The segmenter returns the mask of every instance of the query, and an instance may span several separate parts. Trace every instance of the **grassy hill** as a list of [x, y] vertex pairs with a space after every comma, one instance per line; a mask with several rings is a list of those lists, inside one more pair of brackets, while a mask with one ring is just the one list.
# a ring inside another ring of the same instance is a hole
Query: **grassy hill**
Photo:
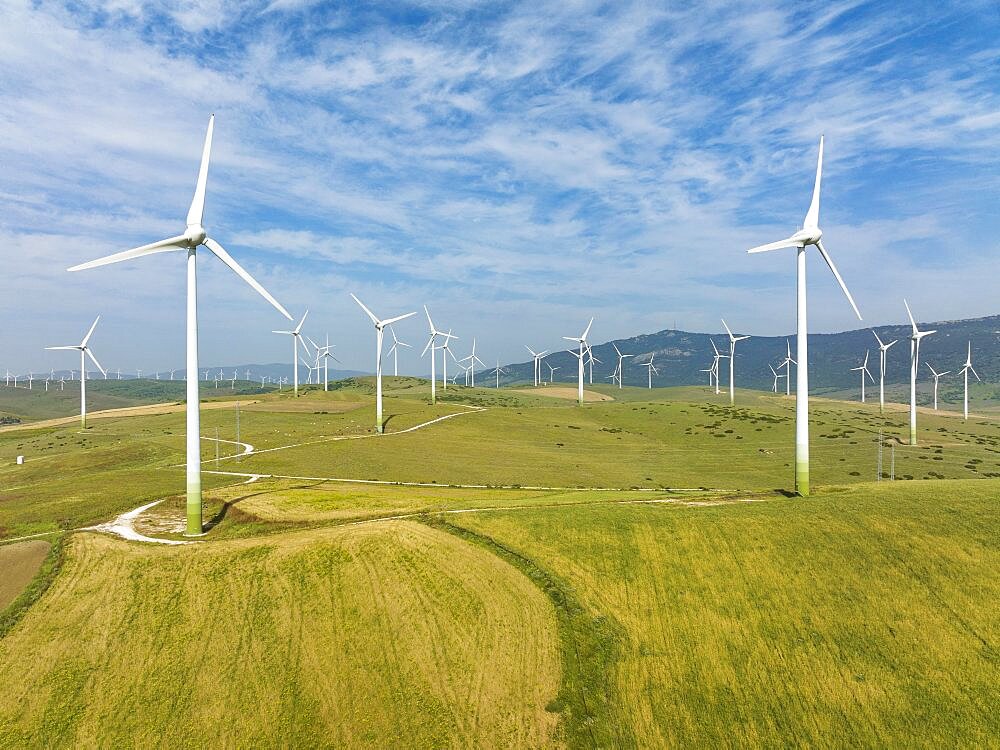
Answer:
[[[996, 708], [1000, 527], [996, 513], [1000, 470], [1000, 422], [921, 412], [918, 447], [905, 446], [906, 410], [817, 399], [812, 414], [813, 498], [790, 498], [794, 401], [741, 389], [735, 409], [703, 387], [597, 389], [616, 398], [582, 406], [535, 391], [451, 388], [431, 407], [425, 380], [387, 378], [387, 435], [375, 436], [372, 378], [357, 378], [294, 400], [288, 392], [262, 394], [240, 409], [240, 439], [254, 446], [252, 456], [226, 440], [235, 440], [235, 394], [202, 413], [207, 537], [180, 548], [134, 543], [79, 529], [161, 498], [135, 525], [141, 533], [175, 539], [183, 517], [183, 412], [95, 420], [85, 433], [74, 424], [0, 431], [0, 545], [32, 533], [54, 543], [38, 578], [0, 618], [0, 746], [219, 745], [576, 747], [773, 745], [985, 746], [1000, 734]], [[886, 462], [894, 452], [896, 481], [874, 481], [878, 430], [883, 430]]]

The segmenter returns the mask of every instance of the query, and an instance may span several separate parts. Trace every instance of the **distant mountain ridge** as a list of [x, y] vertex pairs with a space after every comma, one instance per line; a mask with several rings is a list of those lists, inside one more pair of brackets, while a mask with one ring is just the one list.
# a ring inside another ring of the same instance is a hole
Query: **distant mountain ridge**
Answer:
[[[722, 353], [728, 353], [728, 338], [725, 332], [709, 334], [667, 329], [663, 331], [591, 345], [594, 355], [602, 364], [594, 364], [594, 383], [610, 383], [609, 377], [618, 362], [612, 344], [616, 344], [623, 354], [636, 355], [625, 360], [624, 385], [643, 386], [647, 385], [647, 369], [639, 365], [654, 355], [653, 362], [660, 374], [653, 377], [654, 386], [708, 384], [708, 375], [699, 371], [712, 366], [712, 340]], [[919, 381], [930, 379], [929, 362], [937, 371], [950, 370], [953, 374], [964, 364], [968, 342], [972, 343], [973, 364], [983, 381], [996, 382], [1000, 379], [1000, 315], [973, 319], [919, 323], [921, 330], [933, 329], [938, 332], [922, 340]], [[869, 327], [837, 333], [809, 335], [810, 390], [839, 390], [860, 386], [859, 373], [849, 371], [863, 362], [866, 350], [870, 351], [868, 367], [877, 381], [879, 373], [878, 343]], [[795, 359], [795, 337], [790, 336], [752, 337], [736, 344], [736, 383], [738, 387], [770, 390], [774, 381], [768, 364], [775, 367], [785, 356], [787, 339]], [[909, 383], [909, 325], [873, 327], [884, 342], [897, 341], [887, 352], [886, 384]], [[554, 379], [558, 382], [576, 381], [577, 359], [567, 351], [561, 350], [544, 357], [542, 368], [544, 380], [549, 381], [549, 370], [545, 362], [559, 368]], [[531, 381], [532, 361], [504, 365], [508, 372], [501, 382]], [[728, 363], [723, 359], [721, 383], [728, 384]], [[589, 367], [584, 375], [589, 383]]]

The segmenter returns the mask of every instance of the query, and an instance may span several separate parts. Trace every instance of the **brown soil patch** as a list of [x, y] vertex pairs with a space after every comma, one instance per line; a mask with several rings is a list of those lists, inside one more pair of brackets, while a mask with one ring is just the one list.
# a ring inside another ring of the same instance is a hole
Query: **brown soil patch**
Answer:
[[[172, 402], [88, 412], [88, 420], [93, 419], [156, 415], [185, 411], [186, 403]], [[0, 432], [61, 426], [79, 422], [79, 414], [75, 416], [44, 420], [0, 427]], [[214, 401], [201, 403], [201, 410], [210, 410], [234, 407], [235, 401]], [[258, 400], [251, 400], [246, 402], [240, 402], [241, 406], [256, 404]]]
[[[551, 385], [545, 385], [537, 388], [515, 389], [513, 392], [551, 397], [572, 400], [576, 400], [578, 396], [578, 390], [574, 387], [555, 386]], [[614, 397], [604, 394], [584, 389], [584, 402], [594, 402], [613, 401]]]
[[1, 610], [15, 600], [37, 573], [51, 546], [49, 542], [41, 540], [31, 540], [0, 546], [0, 603]]

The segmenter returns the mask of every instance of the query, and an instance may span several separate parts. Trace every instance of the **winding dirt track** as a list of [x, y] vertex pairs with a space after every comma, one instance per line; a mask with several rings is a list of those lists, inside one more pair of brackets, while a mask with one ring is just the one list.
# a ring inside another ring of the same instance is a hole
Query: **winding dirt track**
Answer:
[[[137, 416], [147, 416], [173, 413], [185, 411], [186, 406], [185, 402], [171, 402], [102, 410], [88, 413], [88, 419], [115, 418]], [[51, 419], [0, 427], [0, 432], [5, 432], [63, 426], [73, 424], [79, 421], [79, 414], [75, 416]], [[234, 401], [213, 401], [211, 402], [202, 402], [200, 406], [201, 410], [211, 410], [233, 407]], [[241, 406], [259, 403], [259, 399], [240, 402]]]

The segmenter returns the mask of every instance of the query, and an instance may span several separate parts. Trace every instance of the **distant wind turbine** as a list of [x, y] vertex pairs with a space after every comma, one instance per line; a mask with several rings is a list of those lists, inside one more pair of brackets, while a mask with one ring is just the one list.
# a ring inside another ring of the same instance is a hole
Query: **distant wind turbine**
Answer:
[[861, 403], [865, 403], [866, 400], [865, 395], [865, 379], [866, 375], [874, 384], [874, 379], [867, 367], [870, 351], [866, 350], [864, 361], [860, 367], [851, 368], [851, 371], [856, 371], [860, 372], [861, 382]]
[[499, 360], [497, 360], [495, 369], [494, 369], [493, 373], [496, 377], [496, 389], [499, 389], [500, 385], [500, 374], [507, 374], [507, 370], [501, 368], [499, 364]]
[[485, 363], [476, 355], [476, 339], [473, 337], [472, 346], [472, 350], [470, 355], [458, 361], [460, 365], [464, 362], [468, 362], [469, 363], [466, 369], [468, 384], [474, 387], [475, 383], [474, 377], [475, 375], [475, 368], [477, 361], [481, 366], [485, 367]]
[[976, 372], [973, 367], [971, 359], [971, 340], [968, 345], [966, 362], [960, 372], [964, 377], [964, 390], [963, 411], [964, 419], [968, 421], [968, 373], [971, 371], [977, 380], [981, 382], [981, 379]]
[[912, 330], [911, 335], [911, 372], [910, 395], [910, 428], [909, 445], [917, 445], [916, 410], [916, 385], [919, 363], [919, 355], [920, 343], [923, 337], [937, 332], [933, 330], [922, 332], [918, 329], [906, 300], [904, 298], [904, 305], [911, 323]]
[[81, 385], [80, 389], [81, 401], [81, 412], [80, 416], [82, 429], [87, 429], [86, 414], [86, 381], [85, 358], [88, 356], [103, 374], [105, 372], [103, 367], [98, 361], [89, 346], [88, 343], [100, 319], [98, 315], [94, 322], [80, 344], [63, 346], [46, 347], [47, 350], [77, 350], [80, 352], [81, 368]]
[[620, 390], [622, 387], [624, 359], [636, 356], [632, 354], [624, 354], [620, 351], [615, 342], [611, 342], [617, 356], [618, 360], [616, 368], [617, 377], [619, 388]]
[[383, 415], [382, 378], [382, 355], [384, 328], [394, 323], [409, 318], [417, 313], [411, 312], [383, 320], [378, 319], [371, 310], [362, 303], [352, 292], [351, 296], [368, 316], [374, 324], [376, 332], [376, 432], [382, 435], [384, 428], [382, 413]]
[[541, 380], [541, 359], [547, 354], [548, 350], [543, 350], [539, 352], [536, 352], [526, 345], [525, 347], [533, 357], [534, 382], [534, 386], [537, 387]]
[[886, 370], [887, 350], [898, 341], [894, 340], [887, 344], [882, 341], [873, 328], [872, 332], [877, 340], [879, 346], [880, 360], [880, 378], [879, 382], [880, 388], [880, 414], [884, 412], [884, 383]]
[[410, 344], [404, 342], [397, 338], [393, 328], [389, 325], [389, 329], [393, 339], [393, 343], [388, 353], [393, 355], [394, 363], [394, 377], [398, 377], [398, 349], [400, 346], [405, 347], [412, 348]]
[[648, 362], [640, 364], [647, 367], [648, 383], [648, 389], [651, 389], [652, 385], [651, 379], [654, 373], [658, 375], [660, 374], [653, 364], [653, 360], [654, 354], [651, 354]]
[[218, 242], [208, 236], [203, 224], [206, 189], [214, 123], [213, 114], [209, 120], [195, 192], [186, 219], [186, 229], [182, 234], [76, 266], [68, 270], [76, 271], [168, 251], [183, 251], [187, 256], [187, 342], [186, 443], [187, 535], [198, 535], [202, 534], [202, 513], [198, 357], [196, 254], [198, 247], [204, 246], [287, 318], [292, 319], [287, 311], [245, 270], [229, 254]]
[[940, 377], [951, 373], [948, 371], [938, 372], [928, 363], [925, 365], [930, 369], [934, 382], [934, 410], [938, 411], [938, 386]]
[[431, 400], [432, 404], [436, 404], [436, 374], [435, 370], [436, 358], [436, 351], [441, 348], [435, 344], [438, 337], [442, 337], [446, 341], [450, 338], [456, 338], [450, 332], [446, 333], [437, 330], [432, 320], [426, 305], [423, 305], [429, 328], [429, 339], [420, 357], [425, 356], [429, 350], [431, 358]]
[[729, 341], [729, 380], [730, 404], [734, 406], [735, 400], [734, 372], [735, 346], [738, 341], [749, 339], [749, 336], [734, 336], [723, 318], [722, 321], [728, 335]]
[[581, 406], [584, 402], [584, 358], [588, 348], [587, 337], [591, 328], [594, 319], [592, 317], [589, 323], [580, 337], [563, 337], [563, 339], [578, 343], [580, 352], [568, 351], [578, 358], [578, 401]]
[[304, 323], [309, 313], [307, 308], [298, 324], [291, 330], [274, 330], [272, 333], [291, 336], [293, 341], [293, 368], [294, 390], [294, 396], [298, 397], [298, 387], [299, 383], [298, 374], [298, 363], [300, 356], [298, 352], [299, 342], [302, 336], [301, 331]]
[[804, 496], [809, 495], [808, 360], [807, 294], [806, 279], [806, 247], [815, 246], [833, 274], [859, 319], [861, 315], [848, 289], [821, 240], [822, 232], [819, 226], [820, 198], [824, 140], [821, 135], [812, 200], [801, 229], [786, 239], [752, 248], [747, 252], [754, 253], [790, 247], [797, 247], [797, 355], [795, 487], [798, 494]]

